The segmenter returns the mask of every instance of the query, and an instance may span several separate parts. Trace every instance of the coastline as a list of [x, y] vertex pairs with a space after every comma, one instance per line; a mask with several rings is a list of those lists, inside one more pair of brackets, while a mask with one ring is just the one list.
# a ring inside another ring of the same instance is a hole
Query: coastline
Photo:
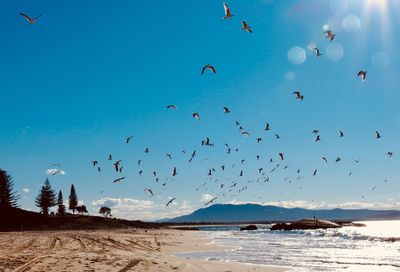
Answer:
[[67, 271], [116, 271], [120, 272], [133, 271], [155, 271], [164, 272], [173, 271], [196, 272], [210, 271], [217, 272], [243, 272], [247, 271], [258, 272], [280, 272], [286, 270], [282, 268], [231, 262], [186, 259], [176, 255], [180, 253], [227, 250], [231, 248], [208, 244], [210, 240], [198, 231], [185, 231], [169, 229], [155, 229], [151, 230], [137, 229], [78, 231], [44, 231], [6, 232], [0, 233], [0, 270], [5, 272], [40, 271], [56, 272]]
[[184, 231], [180, 234], [184, 241], [185, 241], [182, 246], [175, 249], [174, 255], [171, 255], [171, 262], [173, 262], [175, 258], [179, 264], [184, 260], [185, 265], [180, 267], [178, 271], [197, 272], [209, 271], [220, 272], [227, 272], [225, 271], [236, 272], [248, 271], [259, 272], [279, 272], [288, 271], [285, 268], [265, 265], [252, 264], [248, 263], [230, 262], [217, 261], [186, 258], [178, 256], [175, 254], [186, 253], [193, 253], [207, 251], [216, 251], [229, 250], [234, 248], [228, 246], [214, 245], [209, 244], [210, 240], [198, 231]]

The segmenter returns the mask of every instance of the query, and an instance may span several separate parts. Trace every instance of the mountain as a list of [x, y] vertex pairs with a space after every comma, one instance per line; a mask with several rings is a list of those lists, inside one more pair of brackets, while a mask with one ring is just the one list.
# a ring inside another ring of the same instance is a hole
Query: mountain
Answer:
[[163, 222], [179, 223], [186, 222], [194, 222], [192, 223], [207, 222], [219, 223], [226, 222], [246, 222], [289, 221], [299, 220], [299, 219], [316, 217], [320, 219], [333, 220], [350, 220], [354, 221], [359, 220], [379, 220], [400, 219], [400, 211], [396, 210], [379, 210], [357, 209], [342, 209], [320, 210], [313, 210], [298, 208], [286, 208], [274, 206], [266, 206], [254, 204], [233, 205], [231, 204], [216, 204], [206, 208], [197, 210], [190, 214], [170, 219], [163, 220]]

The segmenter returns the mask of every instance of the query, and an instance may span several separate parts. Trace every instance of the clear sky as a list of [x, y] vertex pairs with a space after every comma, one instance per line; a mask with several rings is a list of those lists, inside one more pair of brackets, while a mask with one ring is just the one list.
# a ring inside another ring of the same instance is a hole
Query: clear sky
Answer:
[[[0, 47], [0, 166], [13, 176], [16, 189], [21, 196], [20, 207], [35, 210], [34, 199], [47, 176], [56, 191], [62, 190], [66, 199], [72, 183], [91, 214], [96, 214], [101, 204], [111, 206], [114, 216], [149, 220], [183, 214], [201, 207], [212, 197], [218, 197], [215, 203], [253, 202], [306, 207], [359, 207], [400, 208], [399, 158], [400, 116], [399, 68], [400, 62], [399, 45], [400, 1], [358, 0], [235, 0], [227, 2], [235, 17], [224, 20], [223, 2], [213, 0], [161, 1], [84, 1], [14, 0], [3, 4], [0, 10], [0, 29], [2, 36]], [[59, 163], [65, 174], [52, 176], [46, 173], [52, 163]], [[209, 71], [200, 77], [201, 68], [209, 62], [217, 69], [216, 76]], [[18, 12], [24, 12], [33, 17], [43, 15], [31, 26]], [[240, 30], [243, 18], [254, 29], [252, 34]], [[327, 40], [323, 32], [328, 29], [338, 34], [332, 43]], [[115, 173], [112, 163], [122, 159], [123, 173]], [[260, 166], [266, 172], [263, 178], [270, 177], [270, 182], [257, 181]], [[242, 136], [234, 121], [238, 119], [250, 136]], [[363, 82], [355, 76], [359, 70], [367, 70], [367, 80]], [[216, 147], [202, 147], [201, 142], [207, 135]], [[292, 92], [299, 89], [305, 97], [303, 101], [296, 100]], [[225, 142], [240, 151], [226, 154]], [[313, 129], [318, 129], [322, 141], [314, 142]], [[317, 59], [311, 49], [317, 46], [323, 55]], [[177, 202], [165, 209], [165, 202], [175, 196]], [[192, 163], [187, 162], [193, 149], [198, 153]], [[90, 163], [99, 160], [100, 174]], [[112, 184], [114, 178], [126, 176], [123, 182]], [[193, 112], [200, 112], [201, 120], [192, 119]], [[208, 170], [213, 166], [216, 170], [209, 181]], [[175, 178], [170, 173], [175, 165], [179, 174]], [[282, 163], [277, 155], [280, 151], [286, 155]], [[232, 113], [223, 114], [223, 106], [228, 106]], [[266, 122], [270, 123], [271, 131], [263, 131]], [[161, 181], [156, 183], [152, 171], [156, 172]], [[145, 188], [151, 188], [156, 196], [151, 197]], [[274, 173], [269, 172], [278, 162], [280, 166]], [[171, 104], [177, 105], [176, 111], [165, 107]], [[375, 139], [375, 130], [380, 132], [382, 139]], [[125, 138], [132, 135], [132, 141], [126, 145]], [[262, 143], [256, 143], [256, 137], [263, 137]], [[387, 156], [388, 150], [394, 153], [392, 159]], [[108, 154], [113, 154], [113, 161], [108, 161]], [[234, 181], [239, 184], [229, 192]], [[322, 159], [324, 155], [329, 160], [327, 165]], [[340, 129], [346, 137], [338, 137]], [[171, 152], [172, 161], [165, 156]], [[223, 172], [219, 165], [227, 165]], [[147, 146], [150, 154], [143, 153]], [[246, 186], [247, 190], [236, 192]]]

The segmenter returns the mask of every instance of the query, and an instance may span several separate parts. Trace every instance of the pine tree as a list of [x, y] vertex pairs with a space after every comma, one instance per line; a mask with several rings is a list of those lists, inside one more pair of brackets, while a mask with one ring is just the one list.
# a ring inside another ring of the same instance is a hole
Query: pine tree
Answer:
[[78, 207], [78, 198], [73, 184], [72, 183], [69, 198], [69, 210], [72, 210], [74, 215], [77, 205]]
[[0, 169], [0, 208], [18, 207], [17, 202], [19, 198], [19, 197], [13, 190], [14, 183], [13, 182], [11, 176], [8, 175], [6, 171]]
[[58, 194], [58, 198], [57, 203], [58, 209], [57, 214], [60, 216], [64, 216], [66, 212], [65, 205], [63, 203], [63, 197], [61, 189]]
[[35, 202], [36, 206], [40, 208], [41, 208], [42, 212], [43, 215], [47, 216], [50, 208], [56, 205], [57, 204], [56, 199], [56, 195], [50, 184], [49, 180], [46, 178], [45, 182], [40, 191], [38, 196], [36, 197]]

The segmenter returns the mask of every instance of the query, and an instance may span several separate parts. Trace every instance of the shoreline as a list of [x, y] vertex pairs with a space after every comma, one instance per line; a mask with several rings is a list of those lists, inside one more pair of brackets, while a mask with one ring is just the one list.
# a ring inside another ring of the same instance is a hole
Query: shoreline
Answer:
[[224, 272], [228, 271], [233, 272], [241, 272], [245, 271], [260, 272], [281, 272], [288, 271], [288, 268], [257, 264], [237, 262], [227, 262], [216, 260], [206, 260], [177, 256], [177, 254], [207, 252], [212, 251], [210, 252], [229, 250], [233, 249], [235, 247], [219, 245], [211, 245], [209, 241], [212, 241], [199, 231], [184, 231], [181, 235], [185, 236], [185, 239], [191, 241], [191, 245], [184, 248], [179, 248], [179, 251], [170, 256], [179, 260], [183, 260], [187, 263], [184, 271], [203, 272], [209, 271], [218, 272]]

